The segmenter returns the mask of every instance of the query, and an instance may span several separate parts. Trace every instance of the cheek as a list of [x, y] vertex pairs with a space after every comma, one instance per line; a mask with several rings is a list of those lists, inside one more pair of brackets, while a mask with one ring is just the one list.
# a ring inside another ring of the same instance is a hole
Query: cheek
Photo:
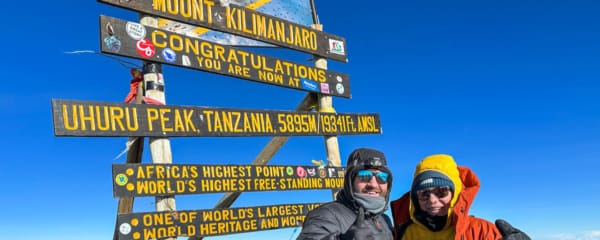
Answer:
[[452, 200], [453, 194], [451, 193], [452, 194], [447, 194], [449, 195], [443, 198], [439, 200], [442, 200], [440, 201], [447, 205], [450, 204], [451, 200]]
[[418, 201], [418, 206], [419, 204], [420, 209], [426, 209], [428, 207], [426, 202], [420, 201]]
[[353, 185], [355, 187], [353, 187], [354, 192], [359, 192], [364, 188], [366, 184], [358, 181], [355, 181]]

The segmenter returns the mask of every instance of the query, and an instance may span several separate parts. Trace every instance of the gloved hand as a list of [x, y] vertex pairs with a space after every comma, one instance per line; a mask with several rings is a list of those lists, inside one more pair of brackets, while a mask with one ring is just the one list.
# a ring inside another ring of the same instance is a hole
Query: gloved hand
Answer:
[[341, 235], [339, 239], [344, 240], [363, 240], [370, 239], [372, 238], [373, 230], [369, 229], [368, 225], [365, 221], [365, 217], [364, 210], [363, 208], [359, 208], [359, 213], [356, 220], [353, 224], [346, 232]]
[[502, 236], [501, 240], [531, 240], [530, 237], [520, 230], [516, 228], [515, 228], [510, 224], [504, 220], [500, 219], [495, 220], [495, 224]]

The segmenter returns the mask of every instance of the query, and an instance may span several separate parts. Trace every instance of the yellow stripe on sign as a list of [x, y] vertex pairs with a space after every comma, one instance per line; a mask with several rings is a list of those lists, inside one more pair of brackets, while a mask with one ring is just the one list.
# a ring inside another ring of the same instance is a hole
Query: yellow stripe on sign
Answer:
[[209, 29], [204, 28], [200, 27], [196, 27], [198, 28], [193, 29], [193, 33], [197, 35], [198, 36], [202, 35], [211, 30]]
[[159, 18], [158, 21], [157, 25], [159, 29], [160, 28], [161, 28], [166, 25], [170, 23], [172, 21], [167, 19], [161, 18]]
[[255, 10], [267, 3], [271, 2], [271, 0], [258, 0], [254, 2], [247, 5], [246, 4], [246, 8], [248, 8], [254, 10]]

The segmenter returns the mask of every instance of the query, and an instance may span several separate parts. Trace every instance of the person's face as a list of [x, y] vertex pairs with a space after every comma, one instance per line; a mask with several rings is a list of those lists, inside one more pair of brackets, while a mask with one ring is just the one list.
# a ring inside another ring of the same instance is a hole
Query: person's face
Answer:
[[421, 209], [429, 214], [433, 216], [444, 216], [448, 214], [448, 210], [452, 197], [452, 193], [448, 187], [432, 187], [417, 191], [417, 195], [418, 203]]
[[386, 197], [388, 193], [388, 186], [389, 176], [387, 173], [374, 169], [370, 169], [366, 170], [360, 170], [357, 174], [353, 181], [354, 191], [356, 193], [364, 194], [374, 196]]

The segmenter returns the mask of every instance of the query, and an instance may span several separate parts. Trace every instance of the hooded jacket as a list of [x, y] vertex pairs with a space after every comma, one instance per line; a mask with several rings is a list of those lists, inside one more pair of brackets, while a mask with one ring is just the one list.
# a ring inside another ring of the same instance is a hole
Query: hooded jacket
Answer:
[[416, 196], [413, 198], [410, 191], [406, 193], [400, 198], [391, 202], [391, 208], [395, 226], [395, 239], [400, 240], [429, 239], [449, 240], [500, 239], [501, 235], [493, 223], [485, 220], [468, 215], [470, 207], [480, 187], [479, 179], [471, 169], [461, 166], [457, 167], [452, 157], [448, 155], [433, 155], [426, 158], [417, 165], [415, 172], [414, 177], [425, 171], [436, 171], [445, 175], [454, 183], [455, 189], [450, 204], [448, 218], [444, 227], [440, 231], [434, 232], [430, 230], [424, 225], [416, 219], [415, 214], [416, 208], [419, 208]]
[[[390, 171], [385, 165], [385, 159], [382, 152], [377, 151], [383, 159], [381, 165], [365, 164], [366, 157], [373, 154], [371, 149], [357, 149], [350, 155], [344, 178], [344, 187], [336, 196], [336, 200], [322, 205], [309, 212], [304, 221], [302, 230], [296, 240], [320, 240], [324, 239], [347, 240], [352, 239], [342, 235], [355, 223], [361, 207], [353, 196], [354, 192], [353, 181], [359, 170], [368, 169], [375, 169], [389, 173], [388, 188], [388, 194], [385, 205], [388, 206], [389, 200], [389, 191], [391, 191], [392, 176]], [[373, 214], [366, 212], [363, 207], [363, 212], [365, 212], [365, 223], [370, 234], [373, 240], [392, 240], [392, 224], [388, 216], [383, 213]]]

